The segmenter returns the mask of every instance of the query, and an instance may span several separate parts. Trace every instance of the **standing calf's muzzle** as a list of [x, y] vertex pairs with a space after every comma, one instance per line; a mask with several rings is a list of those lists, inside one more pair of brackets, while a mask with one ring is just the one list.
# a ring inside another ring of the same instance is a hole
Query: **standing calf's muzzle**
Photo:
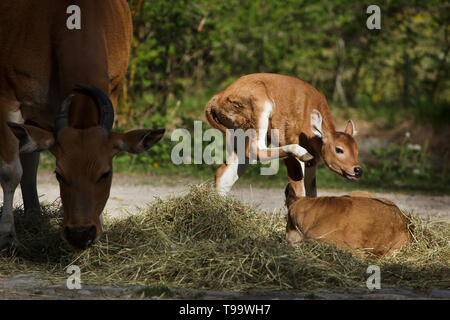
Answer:
[[355, 167], [354, 170], [355, 176], [359, 178], [360, 177], [362, 176], [362, 168], [360, 167]]
[[63, 236], [68, 243], [73, 247], [77, 249], [85, 249], [91, 245], [94, 241], [96, 237], [97, 231], [97, 226], [93, 225], [89, 227], [84, 227], [70, 228], [66, 226], [63, 232]]

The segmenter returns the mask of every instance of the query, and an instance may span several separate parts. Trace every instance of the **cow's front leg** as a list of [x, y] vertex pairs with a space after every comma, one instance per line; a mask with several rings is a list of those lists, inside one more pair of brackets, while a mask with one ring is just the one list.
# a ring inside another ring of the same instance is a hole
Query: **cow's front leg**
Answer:
[[36, 179], [40, 156], [40, 152], [34, 152], [32, 153], [24, 153], [20, 154], [20, 158], [23, 171], [22, 177], [20, 183], [23, 197], [24, 209], [27, 214], [32, 213], [40, 213], [40, 205], [37, 190]]
[[2, 213], [0, 219], [0, 249], [2, 249], [14, 247], [15, 243], [15, 229], [13, 211], [13, 203], [14, 193], [21, 179], [22, 173], [22, 167], [18, 156], [16, 153], [10, 162], [6, 161], [0, 158], [0, 183], [3, 189], [3, 202]]

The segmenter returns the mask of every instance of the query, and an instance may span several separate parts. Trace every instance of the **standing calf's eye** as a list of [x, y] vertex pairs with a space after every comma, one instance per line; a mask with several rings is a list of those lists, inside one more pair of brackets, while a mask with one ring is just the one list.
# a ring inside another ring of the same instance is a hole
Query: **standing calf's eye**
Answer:
[[336, 153], [341, 154], [345, 153], [344, 152], [343, 149], [342, 149], [338, 147], [335, 148]]

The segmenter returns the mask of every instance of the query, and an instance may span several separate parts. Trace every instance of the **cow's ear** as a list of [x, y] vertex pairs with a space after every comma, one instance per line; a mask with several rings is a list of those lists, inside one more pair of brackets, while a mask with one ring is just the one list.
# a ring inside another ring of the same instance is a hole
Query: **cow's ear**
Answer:
[[30, 125], [26, 125], [9, 122], [8, 121], [8, 125], [12, 132], [19, 140], [19, 153], [27, 153], [38, 152], [49, 149], [53, 146], [55, 141], [53, 133], [49, 131]]
[[124, 133], [110, 132], [110, 138], [113, 148], [113, 153], [116, 154], [121, 151], [138, 154], [144, 152], [150, 148], [162, 138], [165, 132], [165, 129], [157, 130], [152, 130], [138, 129], [140, 130], [135, 130]]

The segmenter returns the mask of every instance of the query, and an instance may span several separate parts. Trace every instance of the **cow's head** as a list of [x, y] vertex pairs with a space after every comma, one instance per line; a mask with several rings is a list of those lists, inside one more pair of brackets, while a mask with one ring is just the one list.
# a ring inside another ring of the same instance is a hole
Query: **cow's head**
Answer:
[[121, 151], [136, 153], [144, 152], [162, 138], [165, 130], [135, 130], [125, 133], [112, 132], [114, 117], [114, 111], [113, 106], [108, 96], [100, 90], [90, 85], [78, 84], [76, 90], [80, 93], [87, 95], [94, 100], [99, 109], [100, 120], [97, 126], [81, 129], [74, 128], [69, 125], [69, 109], [74, 95], [71, 95], [64, 100], [60, 111], [55, 120], [54, 132], [44, 130], [35, 126], [9, 123], [10, 127], [15, 135], [20, 141], [20, 152], [32, 152], [48, 150], [56, 157], [56, 167], [55, 174], [60, 186], [60, 193], [64, 214], [62, 236], [71, 246], [81, 249], [86, 248], [101, 236], [102, 230], [100, 216], [109, 196], [112, 179], [112, 158]]
[[353, 137], [357, 133], [353, 122], [349, 120], [345, 129], [344, 132], [334, 131], [322, 130], [322, 117], [319, 111], [314, 109], [311, 113], [311, 127], [313, 134], [322, 139], [322, 148], [321, 152], [325, 163], [331, 170], [350, 180], [356, 180], [360, 178], [362, 174], [362, 169], [358, 161], [358, 150], [357, 145]]

